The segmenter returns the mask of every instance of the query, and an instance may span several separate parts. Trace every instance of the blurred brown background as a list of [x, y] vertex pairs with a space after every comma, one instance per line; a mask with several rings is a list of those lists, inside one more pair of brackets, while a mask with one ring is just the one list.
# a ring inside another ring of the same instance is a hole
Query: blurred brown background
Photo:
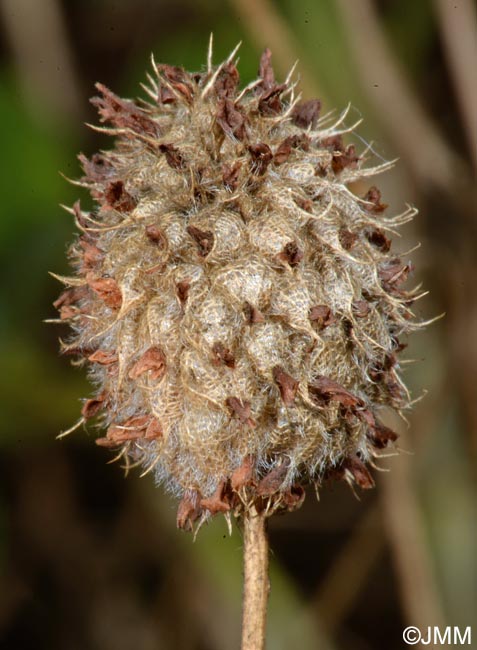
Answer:
[[65, 250], [75, 228], [59, 203], [71, 204], [80, 194], [57, 173], [74, 178], [81, 174], [75, 155], [111, 145], [83, 125], [97, 120], [88, 100], [98, 79], [126, 97], [140, 94], [151, 50], [157, 60], [198, 70], [204, 64], [209, 33], [214, 31], [216, 63], [242, 39], [239, 67], [244, 84], [255, 76], [262, 48], [272, 48], [277, 76], [282, 78], [298, 57], [304, 96], [319, 95], [326, 111], [352, 104], [349, 123], [364, 117], [359, 133], [383, 159], [400, 158], [395, 170], [376, 180], [391, 211], [403, 211], [407, 202], [418, 206], [421, 212], [394, 243], [395, 251], [406, 251], [420, 241], [423, 246], [412, 254], [416, 277], [431, 293], [416, 306], [421, 319], [447, 314], [411, 340], [405, 375], [416, 399], [428, 391], [409, 416], [410, 428], [400, 427], [403, 454], [380, 462], [392, 472], [380, 474], [377, 489], [356, 499], [345, 485], [323, 489], [319, 504], [311, 492], [301, 511], [271, 521], [272, 583], [268, 637], [270, 650], [370, 650], [403, 648], [402, 629], [408, 625], [465, 627], [474, 623], [477, 609], [475, 473], [477, 445], [477, 245], [475, 174], [477, 163], [477, 25], [475, 4], [463, 0], [0, 0], [1, 264], [0, 573], [0, 648], [7, 650], [232, 650], [240, 645], [241, 539], [237, 530], [230, 539], [220, 518], [201, 531], [196, 542], [174, 529], [175, 505], [149, 478], [124, 478], [118, 465], [107, 465], [108, 453], [93, 444], [94, 432], [78, 431], [60, 442], [54, 436], [77, 420], [81, 397], [90, 394], [83, 374], [58, 355], [57, 338], [67, 332], [40, 321], [56, 316], [51, 304], [61, 289], [46, 272], [66, 273]]

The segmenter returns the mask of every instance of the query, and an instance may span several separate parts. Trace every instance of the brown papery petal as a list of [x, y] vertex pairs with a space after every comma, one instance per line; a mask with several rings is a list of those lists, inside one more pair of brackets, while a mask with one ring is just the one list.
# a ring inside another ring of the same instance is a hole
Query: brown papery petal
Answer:
[[129, 373], [129, 377], [132, 379], [136, 379], [146, 372], [150, 372], [150, 377], [155, 380], [160, 379], [165, 374], [166, 368], [166, 360], [165, 355], [161, 348], [157, 346], [153, 346], [147, 350], [138, 361], [134, 364]]
[[292, 376], [285, 372], [283, 368], [277, 365], [273, 369], [273, 377], [275, 382], [279, 387], [281, 398], [286, 406], [291, 406], [295, 399], [299, 384]]

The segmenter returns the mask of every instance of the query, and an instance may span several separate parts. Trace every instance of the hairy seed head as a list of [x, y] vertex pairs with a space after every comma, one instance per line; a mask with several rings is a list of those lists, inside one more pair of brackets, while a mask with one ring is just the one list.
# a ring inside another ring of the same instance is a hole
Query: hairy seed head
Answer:
[[410, 400], [399, 374], [398, 353], [405, 347], [398, 338], [419, 326], [409, 308], [417, 294], [402, 287], [413, 267], [392, 252], [388, 233], [412, 217], [413, 209], [394, 217], [386, 215], [380, 192], [374, 185], [360, 195], [349, 189], [391, 166], [367, 166], [366, 154], [343, 142], [345, 113], [335, 120], [320, 116], [320, 101], [295, 99], [293, 82], [276, 83], [268, 49], [261, 57], [258, 79], [242, 91], [233, 59], [194, 75], [176, 67], [154, 64], [147, 89], [149, 102], [123, 100], [99, 83], [93, 103], [116, 141], [112, 150], [80, 158], [85, 174], [80, 183], [88, 188], [97, 206], [92, 212], [83, 212], [78, 201], [72, 209], [80, 234], [70, 251], [76, 273], [55, 305], [75, 332], [64, 349], [86, 363], [97, 392], [82, 407], [84, 421], [98, 416], [106, 431], [96, 444], [118, 450], [122, 459], [148, 468], [179, 498], [178, 525], [186, 529], [211, 514], [254, 508], [293, 509], [303, 501], [305, 485], [336, 477], [369, 489], [374, 483], [367, 466], [374, 456], [398, 437], [379, 420], [382, 407], [405, 408]]

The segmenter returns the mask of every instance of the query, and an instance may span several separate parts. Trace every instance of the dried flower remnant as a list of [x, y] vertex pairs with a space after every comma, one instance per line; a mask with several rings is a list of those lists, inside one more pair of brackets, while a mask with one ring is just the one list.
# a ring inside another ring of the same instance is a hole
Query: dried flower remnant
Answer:
[[320, 118], [319, 100], [300, 101], [292, 82], [276, 83], [269, 49], [261, 57], [258, 80], [241, 91], [233, 54], [223, 63], [194, 75], [176, 67], [154, 64], [146, 103], [121, 99], [100, 83], [93, 103], [116, 141], [113, 150], [81, 159], [86, 185], [96, 203], [95, 212], [83, 212], [77, 202], [72, 211], [81, 234], [70, 250], [76, 273], [55, 305], [75, 331], [65, 349], [85, 361], [97, 391], [82, 407], [83, 420], [99, 417], [107, 432], [96, 443], [120, 451], [119, 455], [148, 469], [179, 498], [177, 525], [187, 530], [217, 513], [242, 515], [295, 509], [302, 503], [307, 485], [340, 478], [366, 489], [375, 485], [368, 466], [398, 436], [378, 420], [384, 406], [400, 410], [408, 406], [407, 393], [399, 376], [398, 337], [419, 327], [409, 309], [418, 292], [402, 288], [413, 266], [392, 252], [389, 233], [414, 216], [412, 208], [397, 216], [386, 216], [379, 190], [373, 185], [363, 197], [353, 194], [349, 186], [388, 169], [390, 164], [371, 165], [353, 144], [343, 143], [345, 113], [332, 124], [329, 117]]

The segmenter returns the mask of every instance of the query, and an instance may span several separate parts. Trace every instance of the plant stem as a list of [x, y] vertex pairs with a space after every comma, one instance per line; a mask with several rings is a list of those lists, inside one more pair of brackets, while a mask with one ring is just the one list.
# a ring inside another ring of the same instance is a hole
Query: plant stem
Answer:
[[242, 637], [242, 650], [264, 650], [265, 646], [267, 604], [270, 587], [268, 573], [268, 540], [266, 530], [266, 517], [264, 513], [258, 513], [254, 507], [246, 511], [243, 518], [244, 534], [244, 579], [243, 602]]

